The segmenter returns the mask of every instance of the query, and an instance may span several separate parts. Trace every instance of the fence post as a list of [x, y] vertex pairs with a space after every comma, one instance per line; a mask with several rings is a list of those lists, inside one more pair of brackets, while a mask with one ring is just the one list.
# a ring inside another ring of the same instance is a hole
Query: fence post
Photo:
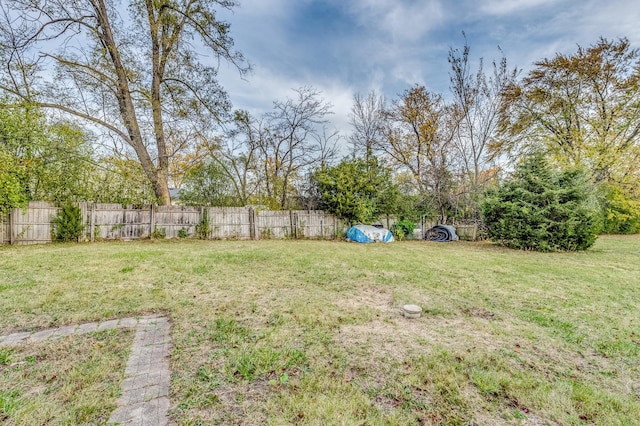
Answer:
[[151, 238], [155, 230], [155, 206], [154, 204], [150, 204], [150, 226], [149, 237]]
[[249, 218], [249, 230], [250, 240], [254, 240], [256, 239], [255, 218], [255, 211], [251, 206], [248, 210]]
[[9, 241], [10, 245], [16, 244], [15, 243], [16, 237], [16, 233], [15, 226], [16, 228], [15, 220], [14, 216], [17, 209], [11, 209], [9, 213], [8, 219], [9, 223]]
[[95, 240], [95, 208], [96, 204], [92, 202], [90, 210], [90, 242], [94, 242]]
[[290, 210], [290, 220], [291, 232], [291, 236], [294, 240], [298, 238], [297, 221], [298, 217], [296, 213], [292, 210]]
[[124, 230], [124, 229], [126, 222], [126, 206], [123, 206], [122, 212], [121, 225], [119, 228], [119, 236], [120, 240], [123, 240]]

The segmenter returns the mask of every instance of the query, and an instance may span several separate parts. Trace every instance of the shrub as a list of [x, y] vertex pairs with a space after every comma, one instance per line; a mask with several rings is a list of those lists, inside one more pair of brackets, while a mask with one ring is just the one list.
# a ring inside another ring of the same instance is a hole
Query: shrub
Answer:
[[488, 192], [482, 206], [483, 215], [490, 239], [511, 248], [542, 251], [562, 251], [585, 250], [595, 243], [598, 231], [594, 198], [584, 173], [576, 170], [560, 172], [553, 171], [541, 153], [537, 153], [527, 157], [516, 170], [513, 178], [494, 190]]
[[202, 216], [200, 222], [196, 226], [195, 233], [197, 238], [206, 240], [209, 236], [210, 232], [209, 218], [208, 211], [206, 208], [203, 211]]
[[165, 239], [166, 237], [166, 229], [161, 227], [156, 227], [152, 233], [151, 232], [150, 238], [155, 239]]
[[391, 231], [396, 239], [400, 241], [405, 238], [412, 238], [414, 230], [416, 225], [414, 222], [407, 220], [402, 220], [397, 222], [391, 227]]
[[610, 184], [603, 187], [604, 196], [603, 209], [603, 232], [611, 234], [634, 234], [640, 232], [640, 200], [636, 199], [621, 187], [621, 186]]
[[64, 203], [61, 207], [61, 209], [52, 221], [54, 228], [53, 234], [54, 240], [63, 242], [78, 241], [83, 234], [84, 226], [82, 219], [81, 211], [79, 207], [72, 203]]

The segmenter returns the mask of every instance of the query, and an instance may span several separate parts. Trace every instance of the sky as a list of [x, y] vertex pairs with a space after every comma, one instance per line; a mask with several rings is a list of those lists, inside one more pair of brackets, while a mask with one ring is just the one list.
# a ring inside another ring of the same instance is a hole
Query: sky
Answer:
[[334, 114], [330, 118], [329, 128], [338, 130], [346, 137], [350, 132], [349, 117], [353, 96], [357, 92], [365, 94], [373, 89], [390, 101], [415, 84], [421, 84], [447, 98], [449, 94], [449, 67], [447, 58], [450, 48], [461, 49], [465, 42], [463, 31], [471, 48], [470, 58], [475, 61], [482, 57], [486, 64], [505, 56], [510, 66], [520, 68], [523, 76], [539, 60], [552, 57], [557, 53], [570, 54], [575, 52], [578, 45], [586, 47], [595, 43], [601, 36], [609, 39], [628, 38], [633, 48], [640, 48], [640, 4], [634, 0], [322, 0], [240, 0], [240, 6], [230, 11], [221, 11], [218, 17], [230, 23], [235, 45], [251, 63], [253, 71], [243, 79], [232, 66], [221, 64], [219, 78], [235, 107], [259, 115], [272, 109], [273, 101], [294, 97], [293, 89], [310, 86], [320, 91], [324, 99], [331, 103]]

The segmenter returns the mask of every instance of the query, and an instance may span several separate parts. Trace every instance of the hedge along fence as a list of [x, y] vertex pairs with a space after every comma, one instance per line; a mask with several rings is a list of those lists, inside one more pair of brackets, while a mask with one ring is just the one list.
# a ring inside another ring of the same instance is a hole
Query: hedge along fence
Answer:
[[[203, 218], [208, 217], [208, 226], [207, 239], [248, 239], [301, 238], [334, 239], [345, 231], [345, 225], [333, 215], [320, 211], [278, 211], [260, 210], [252, 208], [165, 206], [123, 206], [119, 204], [78, 203], [85, 226], [84, 231], [84, 239], [89, 241], [102, 240], [132, 240], [153, 237], [177, 238], [183, 236], [195, 236]], [[28, 244], [47, 243], [52, 241], [52, 220], [60, 210], [55, 204], [47, 202], [30, 202], [26, 209], [13, 209], [11, 213], [0, 221], [0, 244]]]

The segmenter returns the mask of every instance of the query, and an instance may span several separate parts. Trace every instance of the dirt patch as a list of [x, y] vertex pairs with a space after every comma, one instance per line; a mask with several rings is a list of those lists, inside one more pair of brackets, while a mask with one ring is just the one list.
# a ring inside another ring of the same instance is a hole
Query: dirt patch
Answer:
[[472, 309], [460, 316], [447, 316], [423, 314], [421, 318], [413, 319], [404, 318], [401, 306], [395, 306], [393, 291], [382, 289], [361, 288], [334, 302], [340, 310], [356, 311], [371, 310], [376, 312], [376, 316], [371, 316], [371, 320], [363, 324], [348, 324], [341, 327], [336, 338], [337, 343], [346, 347], [363, 349], [364, 348], [377, 358], [391, 357], [396, 359], [414, 356], [430, 351], [432, 347], [443, 344], [448, 347], [471, 348], [478, 346], [497, 349], [500, 345], [501, 341], [492, 330], [498, 321], [493, 313], [482, 309]]
[[350, 311], [354, 311], [369, 308], [376, 309], [379, 313], [391, 316], [397, 312], [398, 308], [394, 306], [394, 297], [391, 291], [384, 289], [375, 289], [364, 287], [344, 295], [345, 296], [334, 301], [339, 309]]
[[227, 422], [238, 422], [237, 424], [257, 425], [266, 423], [266, 413], [256, 408], [261, 406], [260, 402], [266, 398], [270, 391], [270, 386], [266, 380], [257, 380], [251, 383], [225, 385], [218, 388], [215, 392], [219, 399], [219, 404], [216, 406], [221, 410], [217, 412], [215, 417], [220, 417]]
[[471, 307], [473, 308], [468, 308], [463, 310], [463, 313], [469, 316], [480, 318], [487, 320], [495, 320], [497, 315], [483, 308], [475, 307]]

